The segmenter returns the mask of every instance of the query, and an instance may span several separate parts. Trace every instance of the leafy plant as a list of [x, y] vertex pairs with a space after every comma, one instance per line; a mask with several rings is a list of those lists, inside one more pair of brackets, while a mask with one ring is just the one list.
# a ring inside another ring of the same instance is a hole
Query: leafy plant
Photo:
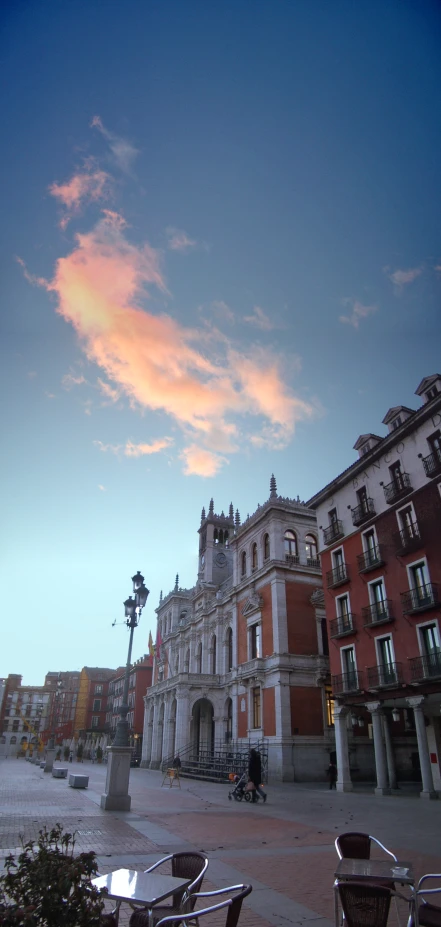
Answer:
[[17, 859], [11, 854], [6, 857], [4, 873], [0, 877], [0, 926], [7, 927], [58, 927], [96, 927], [105, 921], [101, 919], [104, 903], [97, 889], [91, 885], [91, 878], [97, 874], [96, 858], [94, 852], [84, 852], [74, 857], [75, 834], [63, 833], [62, 825], [58, 824], [50, 830], [40, 830], [38, 840], [22, 843], [22, 850]]

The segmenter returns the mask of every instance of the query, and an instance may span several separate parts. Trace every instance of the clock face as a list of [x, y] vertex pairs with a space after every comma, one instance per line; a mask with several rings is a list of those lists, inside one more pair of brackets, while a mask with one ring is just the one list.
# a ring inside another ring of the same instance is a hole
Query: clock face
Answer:
[[225, 554], [221, 552], [220, 552], [216, 555], [215, 560], [215, 562], [217, 566], [221, 567], [225, 566], [227, 562], [227, 558]]

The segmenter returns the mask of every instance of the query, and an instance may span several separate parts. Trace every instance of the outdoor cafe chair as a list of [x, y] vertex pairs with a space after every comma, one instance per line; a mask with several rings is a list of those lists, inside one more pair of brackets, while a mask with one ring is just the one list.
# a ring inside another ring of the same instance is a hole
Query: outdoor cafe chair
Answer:
[[130, 905], [135, 910], [130, 919], [130, 927], [148, 927], [162, 918], [175, 915], [181, 911], [183, 903], [194, 892], [201, 888], [204, 876], [208, 866], [208, 858], [199, 852], [183, 852], [168, 855], [161, 859], [146, 870], [146, 874], [152, 872], [164, 864], [171, 862], [171, 875], [178, 878], [193, 880], [186, 889], [173, 894], [171, 904], [162, 904], [154, 907], [152, 917], [147, 908]]
[[[184, 902], [182, 912], [171, 917], [166, 917], [157, 922], [156, 927], [171, 927], [179, 924], [184, 927], [193, 922], [199, 927], [199, 919], [223, 909], [227, 909], [225, 927], [237, 927], [243, 901], [252, 891], [252, 885], [240, 884], [208, 892], [194, 893]], [[195, 910], [194, 907], [198, 898], [217, 898], [223, 895], [228, 896], [225, 900], [205, 908]]]
[[361, 832], [347, 832], [338, 836], [335, 841], [335, 848], [340, 859], [344, 858], [361, 859], [371, 859], [371, 847], [373, 842], [394, 860], [394, 862], [398, 862], [397, 857], [389, 850], [376, 838], [368, 834]]
[[[386, 927], [389, 915], [391, 899], [401, 899], [409, 906], [411, 913], [409, 923], [411, 922], [414, 905], [414, 897], [407, 897], [386, 886], [366, 881], [360, 882], [347, 880], [335, 882], [334, 887], [338, 892], [344, 916], [346, 927]], [[336, 906], [336, 927], [338, 927], [337, 922], [337, 903]]]
[[[430, 902], [426, 901], [426, 896], [433, 896], [438, 894], [441, 902], [441, 873], [429, 873], [420, 878], [416, 891], [417, 923], [423, 927], [441, 927], [441, 906], [433, 904]], [[422, 889], [423, 883], [428, 880], [438, 880], [438, 887]]]

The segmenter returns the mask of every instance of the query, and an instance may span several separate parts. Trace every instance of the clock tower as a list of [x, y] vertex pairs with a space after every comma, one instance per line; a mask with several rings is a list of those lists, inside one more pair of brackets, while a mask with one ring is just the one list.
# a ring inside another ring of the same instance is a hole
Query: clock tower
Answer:
[[231, 541], [234, 534], [235, 522], [232, 502], [229, 507], [228, 517], [222, 511], [220, 515], [214, 514], [214, 502], [211, 498], [207, 517], [204, 507], [201, 514], [201, 524], [199, 530], [199, 558], [198, 579], [200, 583], [209, 583], [217, 586], [223, 583], [232, 573], [232, 552], [230, 546]]

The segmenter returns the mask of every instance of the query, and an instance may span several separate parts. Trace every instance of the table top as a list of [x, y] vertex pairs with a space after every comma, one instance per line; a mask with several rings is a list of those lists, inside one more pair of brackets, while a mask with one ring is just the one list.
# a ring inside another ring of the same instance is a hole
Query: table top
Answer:
[[392, 860], [367, 859], [358, 859], [345, 858], [341, 859], [335, 872], [336, 879], [374, 880], [378, 883], [382, 881], [393, 881], [403, 884], [414, 885], [414, 876], [412, 866], [409, 862], [399, 860], [397, 863]]
[[192, 879], [184, 879], [166, 875], [162, 875], [155, 872], [149, 873], [126, 869], [120, 869], [110, 873], [93, 879], [92, 883], [98, 890], [104, 890], [108, 897], [125, 901], [130, 901], [152, 907], [171, 895], [185, 888], [191, 883]]

